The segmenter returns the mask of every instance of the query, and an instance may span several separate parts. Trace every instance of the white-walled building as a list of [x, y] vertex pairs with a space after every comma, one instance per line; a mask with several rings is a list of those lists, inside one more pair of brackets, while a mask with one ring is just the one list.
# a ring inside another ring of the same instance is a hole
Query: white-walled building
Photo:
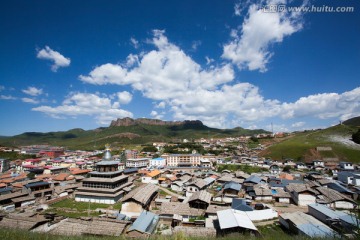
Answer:
[[134, 167], [139, 168], [148, 167], [149, 163], [149, 158], [134, 158], [132, 159], [127, 159], [126, 162], [126, 167], [128, 168], [132, 168]]
[[203, 158], [201, 154], [171, 154], [166, 156], [166, 160], [167, 166], [173, 167], [184, 166], [199, 166]]
[[164, 158], [153, 158], [155, 159], [150, 159], [149, 162], [149, 166], [162, 167], [166, 166], [166, 159]]
[[4, 172], [10, 169], [10, 160], [8, 159], [0, 159], [0, 173]]

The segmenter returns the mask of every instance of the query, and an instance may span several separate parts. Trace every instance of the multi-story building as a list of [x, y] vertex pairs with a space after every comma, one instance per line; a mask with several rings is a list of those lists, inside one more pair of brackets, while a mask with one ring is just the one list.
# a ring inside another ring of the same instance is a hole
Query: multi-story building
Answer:
[[147, 167], [149, 164], [149, 158], [134, 158], [130, 159], [127, 159], [126, 162], [126, 166], [127, 168], [131, 168], [135, 167], [136, 168], [140, 168]]
[[125, 150], [125, 155], [126, 159], [133, 159], [138, 158], [138, 156], [139, 152], [136, 150]]
[[167, 158], [166, 159], [167, 166], [174, 167], [182, 167], [199, 166], [203, 158], [201, 154], [169, 154], [171, 155], [163, 156]]
[[87, 178], [83, 179], [82, 186], [77, 189], [75, 193], [75, 200], [85, 202], [93, 202], [109, 204], [114, 204], [123, 197], [124, 193], [123, 188], [128, 186], [132, 184], [131, 182], [128, 182], [128, 175], [123, 175], [123, 171], [118, 170], [119, 165], [119, 161], [114, 161], [111, 156], [109, 146], [106, 146], [106, 148], [103, 160], [95, 164], [95, 171], [90, 172]]
[[4, 172], [10, 169], [10, 160], [8, 159], [0, 159], [0, 173]]
[[164, 158], [153, 158], [155, 159], [151, 159], [150, 158], [149, 163], [150, 161], [149, 166], [160, 167], [164, 167], [166, 164], [166, 159]]

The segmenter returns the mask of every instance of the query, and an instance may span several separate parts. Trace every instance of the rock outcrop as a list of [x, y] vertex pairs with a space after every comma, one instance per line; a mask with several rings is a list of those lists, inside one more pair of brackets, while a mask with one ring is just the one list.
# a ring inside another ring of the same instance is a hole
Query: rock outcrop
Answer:
[[169, 126], [191, 125], [201, 125], [202, 127], [203, 123], [201, 121], [197, 120], [174, 121], [165, 121], [157, 119], [149, 119], [145, 118], [133, 119], [128, 117], [120, 119], [114, 120], [110, 123], [110, 127], [121, 126], [132, 126], [141, 124], [150, 125]]

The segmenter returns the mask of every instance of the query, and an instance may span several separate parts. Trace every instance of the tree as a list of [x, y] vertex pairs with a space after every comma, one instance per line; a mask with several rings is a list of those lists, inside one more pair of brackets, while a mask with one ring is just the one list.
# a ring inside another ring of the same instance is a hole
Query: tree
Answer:
[[35, 174], [36, 173], [30, 172], [27, 174], [27, 178], [31, 180], [34, 179], [35, 179]]
[[287, 165], [283, 168], [283, 172], [288, 172], [289, 173], [292, 168], [291, 166]]
[[357, 132], [352, 135], [352, 139], [355, 143], [360, 144], [360, 128]]

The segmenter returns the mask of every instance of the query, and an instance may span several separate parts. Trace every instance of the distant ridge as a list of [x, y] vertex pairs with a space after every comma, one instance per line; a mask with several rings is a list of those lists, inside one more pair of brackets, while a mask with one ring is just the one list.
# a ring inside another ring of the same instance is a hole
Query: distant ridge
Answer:
[[143, 118], [134, 119], [127, 117], [123, 118], [119, 118], [111, 122], [110, 127], [121, 126], [132, 126], [142, 124], [148, 125], [163, 126], [171, 126], [188, 125], [192, 125], [203, 126], [203, 124], [201, 121], [197, 120], [174, 121], [165, 121], [157, 119], [153, 119]]

